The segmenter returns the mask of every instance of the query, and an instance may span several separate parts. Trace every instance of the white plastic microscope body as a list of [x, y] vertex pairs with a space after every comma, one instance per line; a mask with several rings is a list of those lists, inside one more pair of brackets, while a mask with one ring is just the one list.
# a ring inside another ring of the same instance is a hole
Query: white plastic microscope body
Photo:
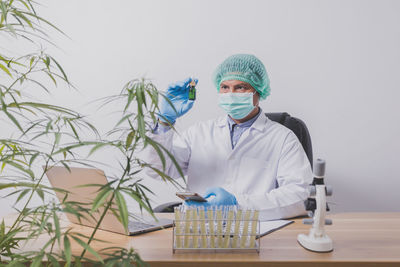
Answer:
[[323, 183], [322, 185], [315, 185], [316, 192], [316, 209], [312, 221], [313, 224], [308, 235], [303, 234], [299, 234], [297, 239], [300, 244], [305, 248], [312, 251], [319, 252], [328, 252], [333, 250], [333, 243], [331, 239], [326, 235], [324, 227], [326, 222], [325, 218], [326, 214], [326, 187]]

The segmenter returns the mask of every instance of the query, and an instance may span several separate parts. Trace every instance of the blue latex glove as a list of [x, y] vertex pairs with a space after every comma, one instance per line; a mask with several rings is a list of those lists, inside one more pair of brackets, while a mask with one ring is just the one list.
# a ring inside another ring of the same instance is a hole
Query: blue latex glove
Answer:
[[202, 206], [206, 208], [212, 206], [237, 205], [237, 201], [234, 195], [230, 193], [221, 187], [215, 187], [207, 189], [205, 194], [203, 197], [207, 199], [208, 198], [212, 196], [216, 196], [214, 198], [209, 201], [205, 202], [189, 201], [185, 201], [185, 204], [189, 206]]
[[[193, 107], [194, 101], [189, 99], [189, 83], [193, 80], [190, 78], [188, 78], [183, 81], [172, 84], [167, 88], [165, 95], [170, 101], [169, 103], [165, 98], [166, 97], [161, 96], [160, 105], [160, 113], [158, 117], [162, 121], [166, 123], [174, 124], [177, 118], [183, 115], [189, 111]], [[198, 80], [194, 79], [197, 85]], [[173, 106], [172, 108], [171, 103]]]

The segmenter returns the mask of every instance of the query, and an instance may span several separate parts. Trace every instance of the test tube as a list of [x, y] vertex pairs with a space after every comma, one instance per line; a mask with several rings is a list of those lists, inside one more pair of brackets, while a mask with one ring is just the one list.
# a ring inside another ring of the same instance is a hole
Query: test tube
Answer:
[[222, 207], [218, 207], [217, 210], [217, 214], [216, 212], [217, 218], [217, 227], [218, 243], [218, 247], [221, 248], [222, 248], [222, 240], [223, 242], [222, 235], [223, 232], [222, 227]]
[[236, 248], [237, 247], [237, 243], [238, 237], [240, 233], [240, 227], [242, 214], [242, 210], [240, 209], [238, 209], [236, 214], [235, 223], [234, 234], [232, 242], [232, 248]]
[[205, 212], [204, 207], [200, 207], [199, 210], [200, 223], [201, 241], [201, 248], [206, 248], [207, 246], [206, 232], [205, 217]]
[[192, 208], [188, 207], [185, 212], [184, 228], [185, 228], [184, 244], [184, 248], [189, 248], [189, 241], [190, 227], [191, 223], [190, 219], [191, 209]]
[[244, 218], [244, 225], [241, 238], [241, 247], [244, 248], [246, 244], [248, 235], [249, 222], [250, 218], [251, 211], [250, 210], [246, 210]]
[[214, 233], [215, 235], [214, 228], [213, 212], [213, 208], [209, 208], [207, 211], [208, 220], [209, 230], [210, 242], [210, 246], [211, 248], [215, 248], [215, 240]]
[[175, 220], [175, 230], [176, 246], [177, 248], [181, 248], [182, 246], [182, 238], [180, 234], [181, 234], [181, 213], [178, 207], [176, 207], [174, 208]]
[[254, 248], [255, 244], [255, 240], [257, 232], [258, 219], [259, 215], [259, 210], [255, 210], [253, 214], [253, 216], [251, 228], [250, 244], [249, 246], [250, 248]]
[[229, 244], [231, 230], [233, 218], [234, 214], [233, 209], [234, 208], [230, 207], [228, 209], [227, 221], [225, 233], [224, 242], [223, 246], [224, 248], [228, 248]]
[[197, 209], [195, 206], [193, 209], [192, 219], [193, 223], [192, 227], [193, 233], [193, 248], [198, 248], [198, 222]]

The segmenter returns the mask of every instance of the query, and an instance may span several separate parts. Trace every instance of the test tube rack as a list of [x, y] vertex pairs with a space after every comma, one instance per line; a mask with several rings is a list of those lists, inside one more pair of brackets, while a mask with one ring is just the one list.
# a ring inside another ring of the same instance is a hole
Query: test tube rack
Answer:
[[243, 210], [234, 206], [227, 206], [205, 209], [202, 207], [179, 207], [175, 208], [175, 217], [173, 229], [173, 236], [172, 243], [173, 253], [182, 252], [200, 252], [214, 253], [223, 252], [228, 253], [241, 252], [245, 253], [254, 252], [259, 253], [260, 249], [260, 239], [258, 238], [260, 231], [260, 223], [258, 218], [259, 210]]

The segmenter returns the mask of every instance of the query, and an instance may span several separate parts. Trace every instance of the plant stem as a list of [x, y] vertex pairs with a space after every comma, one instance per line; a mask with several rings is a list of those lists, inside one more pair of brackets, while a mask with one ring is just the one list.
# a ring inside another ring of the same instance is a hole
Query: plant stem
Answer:
[[[36, 184], [35, 185], [31, 193], [22, 210], [22, 212], [20, 212], [17, 218], [14, 222], [10, 229], [9, 229], [8, 233], [15, 227], [19, 224], [21, 216], [27, 207], [31, 200], [36, 190], [39, 186], [40, 185], [43, 178], [48, 167], [48, 166], [51, 156], [46, 160], [45, 169], [42, 173], [40, 178]], [[54, 151], [55, 147], [55, 143], [53, 143], [52, 149], [50, 155], [52, 155]]]
[[[109, 200], [107, 205], [97, 223], [92, 233], [87, 242], [88, 247], [89, 246], [94, 237], [94, 236], [98, 229], [100, 225], [108, 210], [112, 204], [113, 198], [114, 200], [115, 193], [113, 192], [111, 196], [111, 199]], [[123, 178], [126, 174], [127, 173], [127, 169], [125, 169], [124, 172], [121, 177], [120, 181], [119, 181], [115, 190], [118, 190], [121, 184], [121, 182]], [[80, 256], [80, 259], [82, 259], [87, 250], [85, 247]]]
[[37, 62], [35, 62], [35, 64], [29, 68], [29, 70], [25, 73], [21, 74], [21, 76], [16, 79], [7, 89], [4, 93], [5, 94], [7, 94], [11, 89], [21, 78], [26, 77], [26, 75], [30, 73], [37, 64]]

